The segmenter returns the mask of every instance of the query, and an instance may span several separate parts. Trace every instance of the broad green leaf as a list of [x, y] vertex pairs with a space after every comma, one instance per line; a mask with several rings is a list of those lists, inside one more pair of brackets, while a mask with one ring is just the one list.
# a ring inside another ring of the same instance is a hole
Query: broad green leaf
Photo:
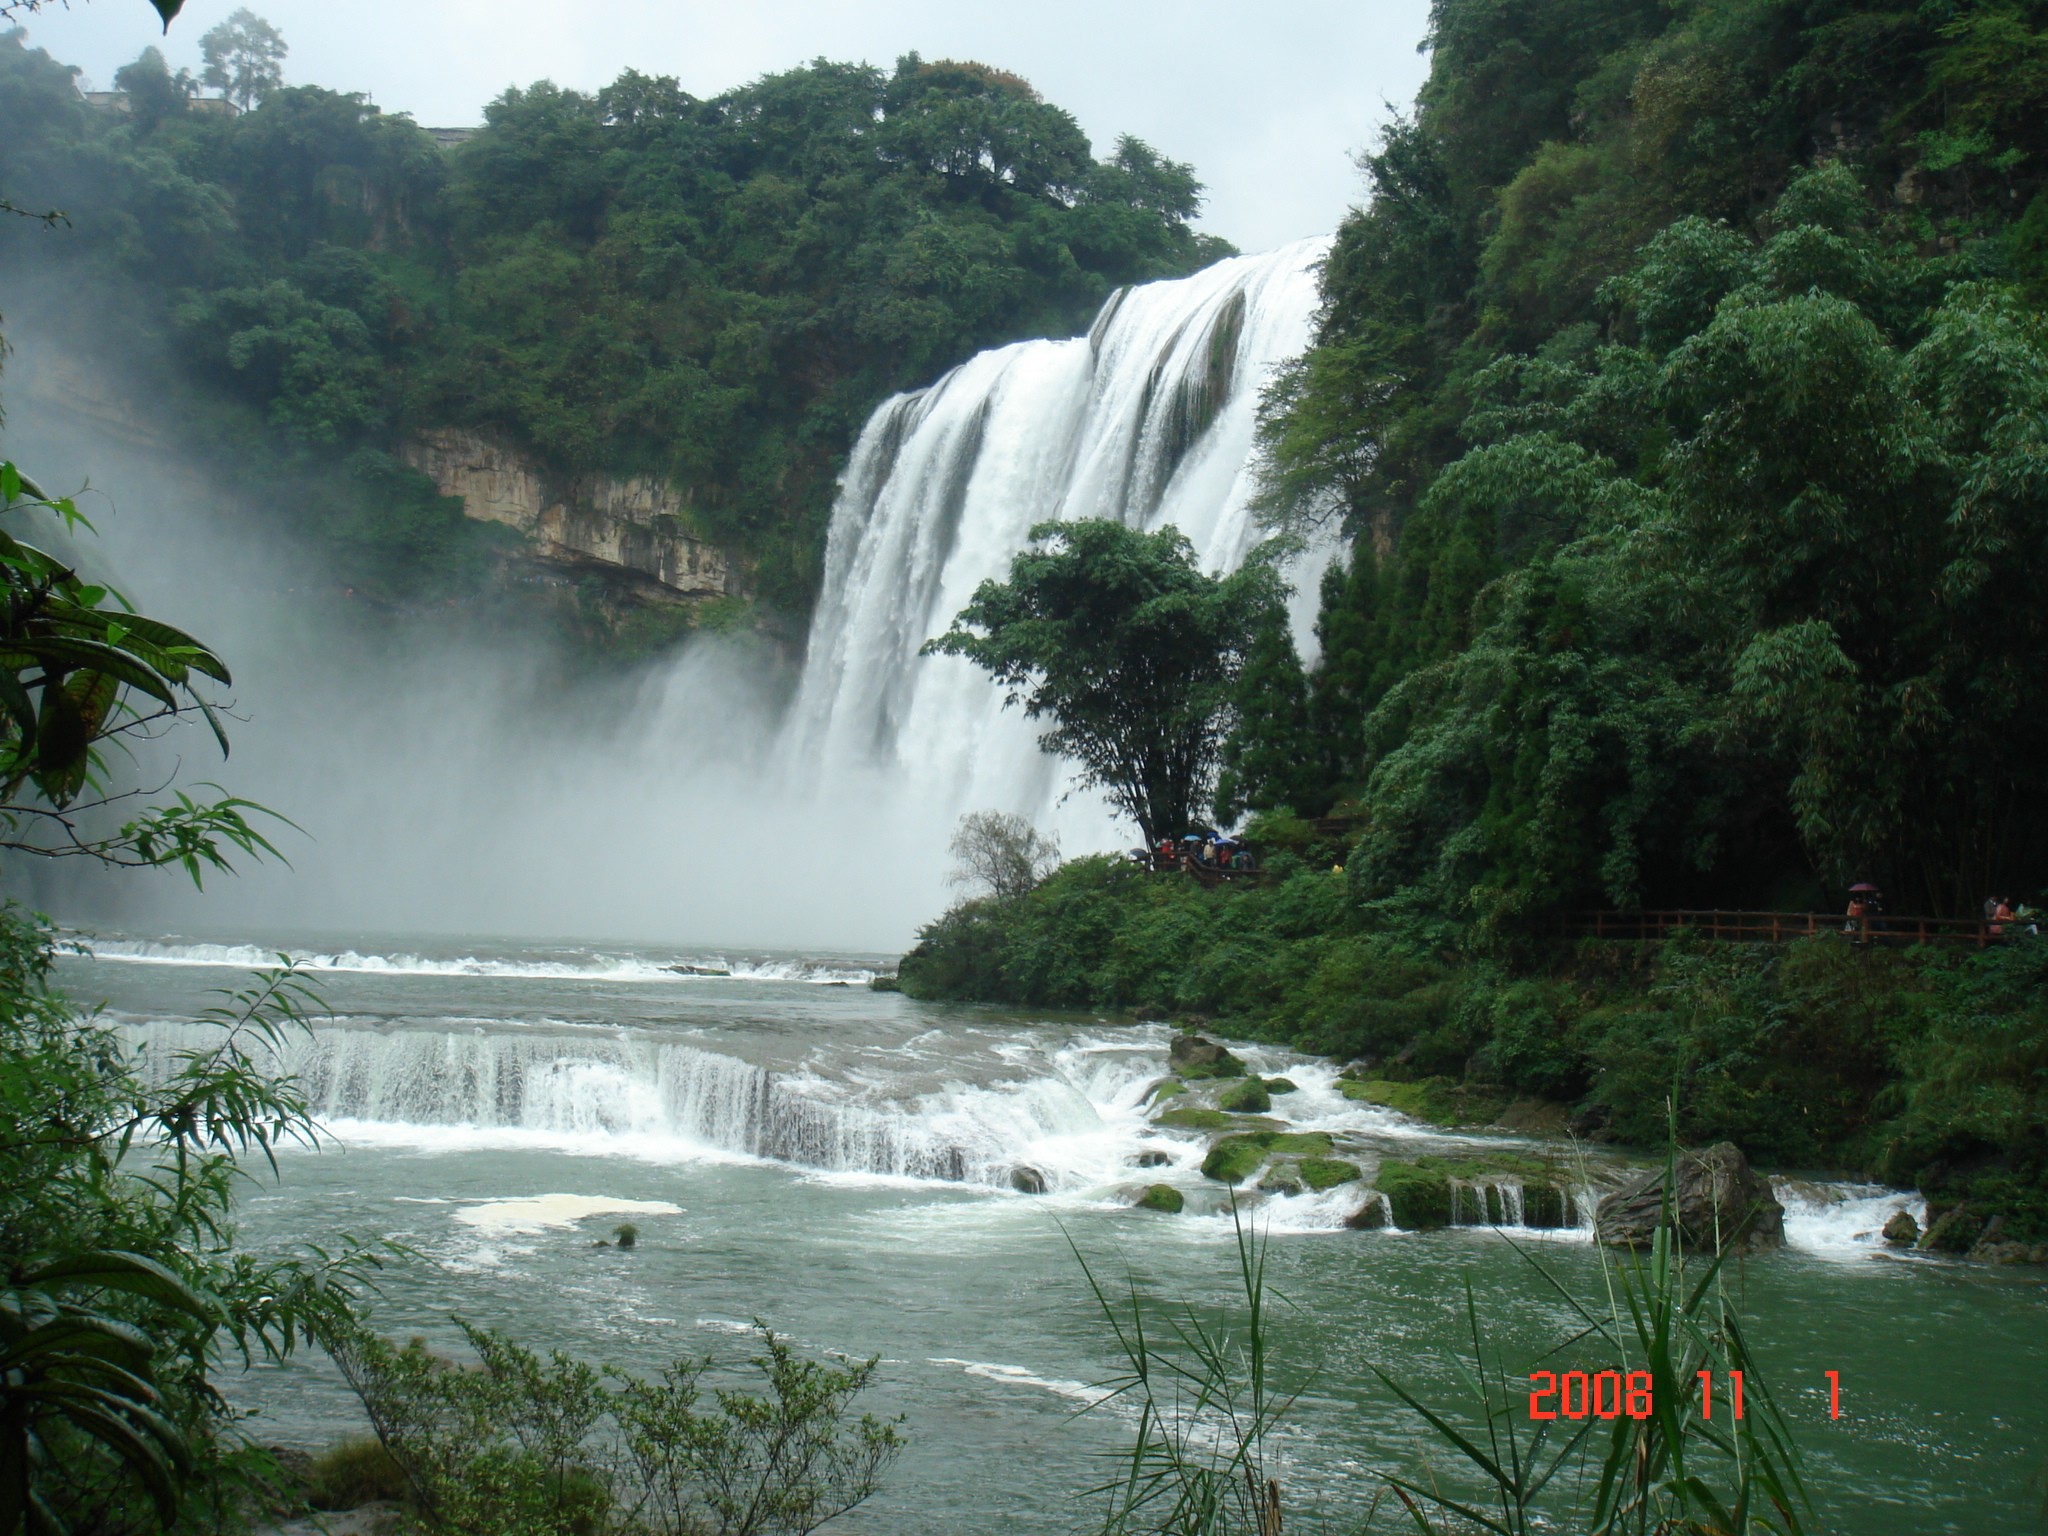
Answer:
[[120, 1251], [101, 1251], [65, 1256], [27, 1269], [17, 1284], [48, 1287], [85, 1286], [117, 1290], [162, 1303], [201, 1318], [208, 1316], [207, 1304], [172, 1271], [158, 1261], [136, 1253]]

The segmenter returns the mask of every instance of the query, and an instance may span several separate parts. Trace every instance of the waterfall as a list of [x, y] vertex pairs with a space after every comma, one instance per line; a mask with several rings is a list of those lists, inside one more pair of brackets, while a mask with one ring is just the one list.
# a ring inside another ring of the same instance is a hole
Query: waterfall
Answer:
[[[765, 1159], [811, 1170], [945, 1181], [1010, 1188], [1027, 1169], [1049, 1189], [1087, 1187], [1119, 1172], [1141, 1120], [1142, 1093], [1154, 1073], [1150, 1063], [1083, 1056], [1070, 1065], [1055, 1059], [1048, 1074], [992, 1085], [962, 1085], [901, 1099], [852, 1094], [848, 1086], [774, 1071], [711, 1050], [643, 1037], [573, 1039], [525, 1033], [323, 1026], [289, 1039], [268, 1065], [294, 1078], [317, 1120], [331, 1127], [472, 1133], [483, 1142], [508, 1131], [598, 1152], [619, 1152], [627, 1141], [665, 1145], [687, 1159], [692, 1149]], [[145, 1072], [159, 1082], [175, 1074], [186, 1054], [219, 1043], [215, 1026], [157, 1020], [128, 1030]]]
[[[1090, 796], [1058, 812], [1067, 774], [1037, 747], [1038, 728], [1004, 703], [986, 675], [961, 658], [918, 656], [921, 643], [944, 630], [982, 580], [1002, 576], [1038, 521], [1112, 518], [1149, 531], [1171, 524], [1190, 539], [1205, 570], [1234, 570], [1260, 536], [1250, 512], [1257, 399], [1275, 367], [1307, 346], [1317, 299], [1315, 269], [1329, 242], [1311, 239], [1263, 256], [1228, 259], [1192, 276], [1118, 291], [1083, 338], [1019, 343], [977, 355], [924, 390], [896, 397], [877, 409], [859, 438], [830, 522], [823, 587], [784, 744], [789, 770], [812, 783], [879, 771], [896, 794], [948, 828], [961, 811], [999, 807], [1066, 831], [1070, 853], [1112, 844], [1108, 815]], [[1295, 571], [1297, 634], [1304, 639], [1326, 550], [1301, 558]]]

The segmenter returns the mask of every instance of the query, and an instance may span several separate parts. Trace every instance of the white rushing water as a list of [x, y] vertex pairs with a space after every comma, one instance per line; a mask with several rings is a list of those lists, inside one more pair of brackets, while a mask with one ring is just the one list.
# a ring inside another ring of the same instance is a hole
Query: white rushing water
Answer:
[[[1034, 525], [1047, 520], [1112, 519], [1139, 529], [1179, 528], [1209, 572], [1234, 570], [1262, 536], [1249, 507], [1255, 487], [1254, 436], [1259, 395], [1275, 368], [1306, 348], [1317, 303], [1315, 269], [1329, 243], [1321, 239], [1219, 263], [1193, 276], [1119, 291], [1083, 338], [1023, 342], [975, 356], [927, 389], [893, 398], [872, 416], [857, 444], [831, 522], [822, 592], [784, 748], [794, 772], [838, 783], [879, 771], [900, 797], [948, 827], [963, 812], [990, 807], [1019, 813], [1066, 833], [1070, 852], [1112, 845], [1118, 836], [1096, 800], [1079, 796], [1062, 812], [1067, 770], [1037, 749], [1038, 728], [1010, 708], [985, 674], [961, 658], [918, 656], [923, 642], [945, 630], [982, 581], [1003, 576]], [[1298, 638], [1304, 641], [1325, 551], [1303, 557], [1294, 570]]]

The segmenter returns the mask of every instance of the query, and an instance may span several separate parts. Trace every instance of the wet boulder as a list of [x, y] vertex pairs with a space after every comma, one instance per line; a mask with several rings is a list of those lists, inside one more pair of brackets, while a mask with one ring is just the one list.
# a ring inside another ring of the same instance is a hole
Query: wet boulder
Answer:
[[1281, 1162], [1273, 1165], [1258, 1184], [1259, 1193], [1290, 1197], [1302, 1194], [1306, 1190], [1298, 1165], [1290, 1162]]
[[1404, 1230], [1420, 1230], [1450, 1225], [1453, 1213], [1452, 1185], [1448, 1176], [1429, 1159], [1404, 1160], [1382, 1159], [1373, 1183], [1394, 1223]]
[[1881, 1235], [1886, 1242], [1895, 1246], [1912, 1247], [1919, 1241], [1920, 1231], [1918, 1223], [1909, 1211], [1901, 1209], [1893, 1214], [1884, 1224]]
[[1263, 1114], [1271, 1108], [1271, 1096], [1264, 1083], [1256, 1077], [1247, 1077], [1223, 1089], [1216, 1099], [1217, 1106], [1224, 1111], [1241, 1114]]
[[1226, 1048], [1199, 1035], [1181, 1034], [1174, 1038], [1169, 1048], [1169, 1063], [1175, 1074], [1184, 1079], [1217, 1078], [1238, 1078], [1248, 1075], [1244, 1063]]
[[[1669, 1202], [1671, 1218], [1684, 1245], [1692, 1250], [1752, 1252], [1784, 1246], [1783, 1210], [1766, 1179], [1754, 1171], [1738, 1147], [1725, 1141], [1702, 1150], [1679, 1150], [1674, 1160]], [[1642, 1248], [1651, 1245], [1665, 1205], [1665, 1168], [1643, 1174], [1601, 1199], [1594, 1214], [1598, 1241], [1611, 1246]]]
[[1357, 1164], [1343, 1159], [1319, 1157], [1305, 1157], [1299, 1164], [1300, 1176], [1310, 1190], [1319, 1193], [1346, 1183], [1358, 1181], [1363, 1175]]
[[1156, 1183], [1147, 1187], [1133, 1204], [1136, 1209], [1155, 1211], [1167, 1214], [1177, 1214], [1183, 1211], [1186, 1200], [1179, 1190], [1168, 1184]]
[[1966, 1204], [1946, 1206], [1929, 1202], [1927, 1226], [1920, 1237], [1918, 1247], [1927, 1251], [1966, 1255], [1978, 1242], [1987, 1227], [1986, 1217]]
[[1028, 1165], [1018, 1165], [1011, 1170], [1010, 1177], [1011, 1186], [1020, 1193], [1036, 1195], [1047, 1193], [1048, 1183], [1042, 1171]]
[[1387, 1201], [1378, 1192], [1368, 1192], [1363, 1202], [1345, 1221], [1345, 1226], [1353, 1230], [1382, 1230], [1388, 1225]]
[[1156, 1148], [1139, 1152], [1131, 1161], [1134, 1166], [1142, 1168], [1158, 1167], [1168, 1165], [1172, 1160], [1169, 1154]]

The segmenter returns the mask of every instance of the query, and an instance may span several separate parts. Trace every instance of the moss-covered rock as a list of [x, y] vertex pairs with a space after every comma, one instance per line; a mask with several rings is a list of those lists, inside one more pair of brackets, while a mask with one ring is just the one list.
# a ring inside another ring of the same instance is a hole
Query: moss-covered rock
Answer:
[[1178, 1215], [1185, 1209], [1185, 1198], [1179, 1190], [1168, 1184], [1156, 1183], [1149, 1186], [1134, 1203], [1134, 1208]]
[[1169, 1077], [1156, 1084], [1150, 1092], [1151, 1102], [1159, 1103], [1181, 1095], [1187, 1091], [1185, 1085], [1177, 1079]]
[[1203, 1176], [1234, 1185], [1246, 1179], [1269, 1158], [1279, 1156], [1326, 1157], [1331, 1150], [1330, 1137], [1320, 1132], [1292, 1133], [1273, 1131], [1257, 1131], [1221, 1137], [1211, 1148], [1202, 1166]]
[[1167, 1110], [1154, 1117], [1155, 1125], [1194, 1130], [1221, 1130], [1230, 1128], [1239, 1123], [1230, 1115], [1215, 1109], [1190, 1105]]
[[1262, 1114], [1271, 1108], [1271, 1097], [1264, 1083], [1256, 1077], [1248, 1077], [1222, 1090], [1217, 1099], [1217, 1106], [1226, 1111], [1244, 1114]]
[[1447, 1226], [1451, 1221], [1453, 1207], [1450, 1177], [1427, 1159], [1411, 1161], [1389, 1159], [1381, 1161], [1373, 1186], [1387, 1197], [1392, 1207], [1394, 1224], [1403, 1229], [1416, 1230]]
[[1198, 1035], [1184, 1034], [1175, 1037], [1169, 1048], [1170, 1069], [1184, 1080], [1245, 1077], [1247, 1070], [1243, 1062], [1223, 1046]]
[[1270, 1095], [1281, 1096], [1298, 1092], [1298, 1084], [1283, 1076], [1263, 1079], [1264, 1086]]
[[879, 974], [871, 977], [868, 984], [870, 989], [877, 992], [902, 992], [901, 982], [897, 975], [891, 974]]
[[1361, 1179], [1363, 1174], [1357, 1164], [1341, 1159], [1314, 1157], [1303, 1158], [1299, 1165], [1301, 1176], [1309, 1189], [1319, 1192]]
[[1918, 1245], [1928, 1251], [1959, 1254], [1967, 1253], [1974, 1247], [1986, 1224], [1985, 1218], [1966, 1204], [1944, 1209], [1937, 1215], [1931, 1206], [1929, 1223]]
[[1184, 1080], [1189, 1081], [1228, 1078], [1240, 1078], [1247, 1075], [1246, 1069], [1240, 1060], [1226, 1053], [1224, 1059], [1216, 1062], [1175, 1068], [1176, 1073]]

